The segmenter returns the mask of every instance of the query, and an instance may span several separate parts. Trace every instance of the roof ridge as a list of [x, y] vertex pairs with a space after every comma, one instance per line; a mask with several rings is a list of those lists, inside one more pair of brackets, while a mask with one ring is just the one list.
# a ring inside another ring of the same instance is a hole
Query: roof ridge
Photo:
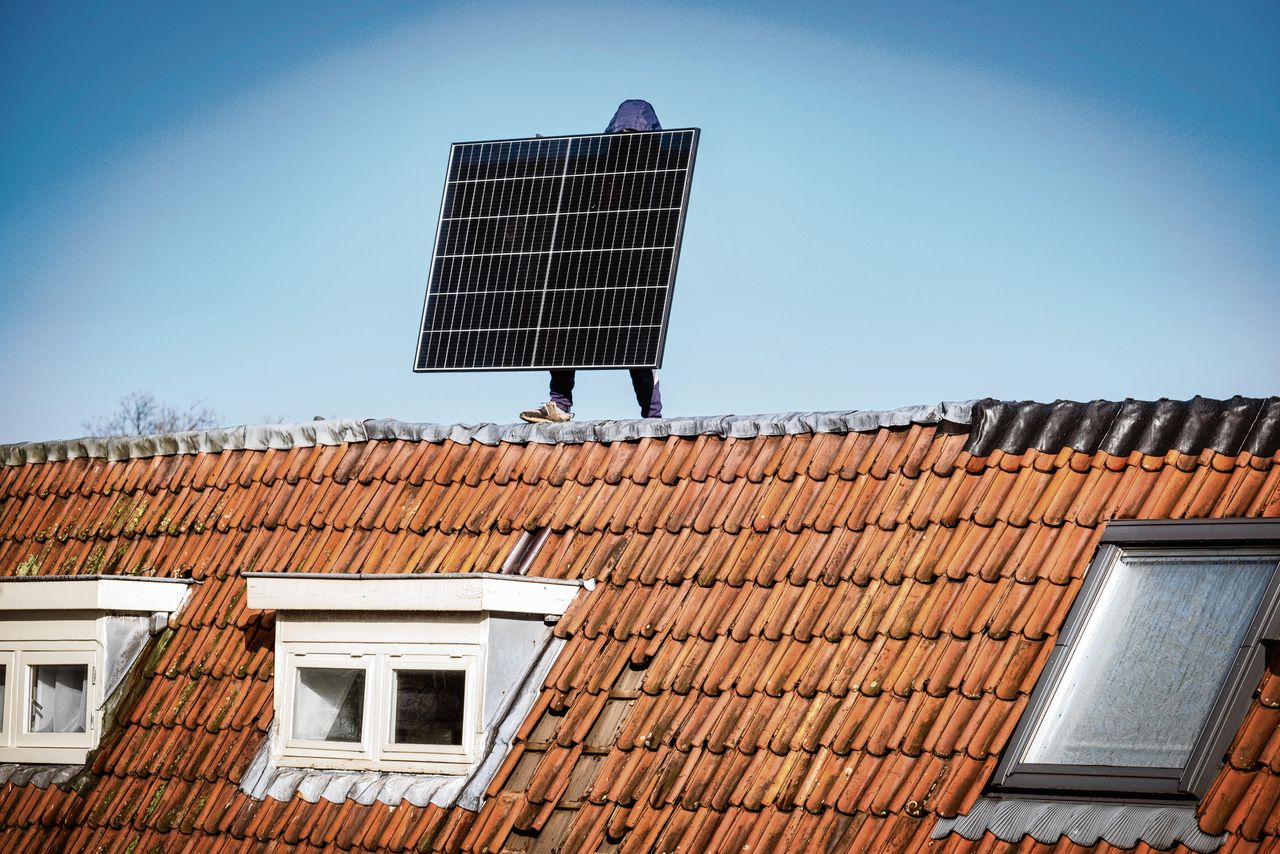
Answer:
[[251, 425], [139, 437], [97, 437], [0, 445], [0, 466], [87, 458], [117, 461], [168, 455], [326, 446], [394, 439], [416, 442], [498, 445], [611, 443], [649, 438], [719, 436], [723, 438], [863, 432], [916, 425], [951, 424], [970, 434], [964, 449], [975, 457], [986, 457], [996, 450], [1018, 455], [1030, 449], [1053, 453], [1066, 446], [1083, 453], [1101, 452], [1123, 457], [1134, 451], [1159, 456], [1172, 450], [1193, 456], [1206, 449], [1233, 456], [1243, 452], [1266, 458], [1280, 450], [1280, 395], [1265, 397], [1204, 398], [1076, 402], [1062, 399], [1053, 402], [982, 400], [907, 406], [893, 409], [583, 421], [554, 424], [446, 424], [405, 422], [392, 419], [339, 419], [275, 425]]
[[815, 412], [586, 421], [557, 424], [445, 424], [404, 422], [393, 419], [340, 419], [276, 425], [250, 425], [138, 437], [97, 437], [0, 445], [0, 465], [19, 465], [88, 457], [117, 461], [138, 458], [230, 450], [276, 450], [392, 439], [438, 443], [448, 440], [461, 444], [576, 444], [704, 435], [739, 438], [767, 435], [866, 432], [882, 428], [946, 422], [962, 426], [969, 425], [973, 401], [899, 407], [891, 410]]

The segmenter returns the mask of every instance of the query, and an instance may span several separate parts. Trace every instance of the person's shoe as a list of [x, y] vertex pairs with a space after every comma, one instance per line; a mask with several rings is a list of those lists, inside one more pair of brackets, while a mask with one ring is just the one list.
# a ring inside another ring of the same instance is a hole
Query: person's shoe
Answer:
[[561, 423], [570, 421], [573, 417], [572, 413], [561, 410], [555, 402], [550, 401], [537, 408], [521, 412], [519, 416], [523, 421], [531, 423]]

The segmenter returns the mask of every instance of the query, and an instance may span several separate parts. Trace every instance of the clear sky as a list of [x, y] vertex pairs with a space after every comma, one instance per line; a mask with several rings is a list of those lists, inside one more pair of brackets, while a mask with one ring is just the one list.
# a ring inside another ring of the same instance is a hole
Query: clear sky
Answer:
[[[1280, 5], [1273, 3], [667, 3], [127, 2], [3, 3], [0, 24], [0, 442], [72, 438], [135, 389], [177, 405], [200, 399], [229, 425], [327, 417], [502, 423], [547, 398], [545, 373], [412, 374], [411, 367], [450, 141], [600, 131], [621, 99], [647, 98], [665, 126], [703, 129], [661, 381], [669, 415], [868, 409], [984, 397], [1039, 400], [1280, 394]], [[577, 418], [632, 418], [636, 409], [625, 372], [580, 372]]]

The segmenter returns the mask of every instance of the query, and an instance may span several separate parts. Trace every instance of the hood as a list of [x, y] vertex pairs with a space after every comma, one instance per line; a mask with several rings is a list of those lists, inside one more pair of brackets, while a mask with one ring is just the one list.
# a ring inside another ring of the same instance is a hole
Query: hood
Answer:
[[612, 133], [626, 130], [637, 131], [651, 131], [662, 130], [653, 107], [647, 101], [636, 99], [622, 101], [613, 118], [607, 127], [604, 133]]

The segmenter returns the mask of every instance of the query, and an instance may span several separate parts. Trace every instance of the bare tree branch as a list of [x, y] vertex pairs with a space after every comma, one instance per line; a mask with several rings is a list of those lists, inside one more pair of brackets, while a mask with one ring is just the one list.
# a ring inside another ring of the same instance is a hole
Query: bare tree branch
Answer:
[[131, 392], [120, 399], [117, 410], [106, 418], [91, 418], [82, 422], [82, 427], [92, 435], [109, 436], [138, 436], [212, 428], [217, 425], [219, 417], [215, 410], [195, 400], [183, 409], [158, 401], [148, 392]]

